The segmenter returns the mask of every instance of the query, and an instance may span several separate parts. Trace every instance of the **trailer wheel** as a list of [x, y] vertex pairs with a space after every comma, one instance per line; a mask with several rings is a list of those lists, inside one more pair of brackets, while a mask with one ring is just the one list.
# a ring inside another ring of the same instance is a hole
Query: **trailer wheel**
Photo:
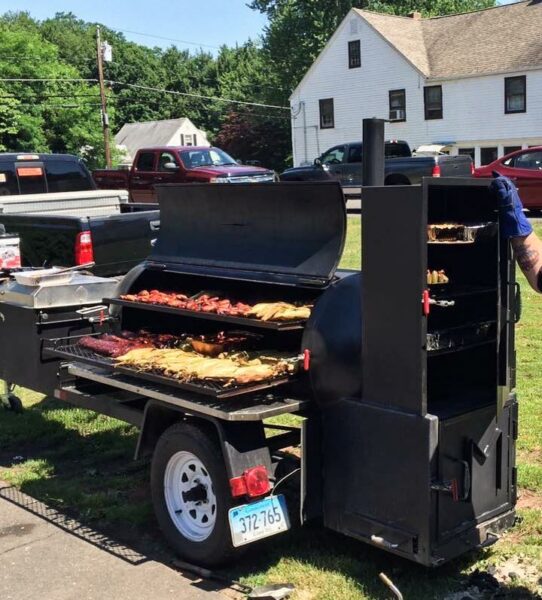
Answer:
[[154, 452], [151, 469], [151, 492], [156, 517], [167, 540], [179, 555], [186, 560], [205, 566], [214, 566], [228, 560], [234, 553], [228, 521], [228, 511], [233, 505], [222, 453], [217, 443], [202, 429], [191, 424], [179, 423], [168, 428], [159, 439]]

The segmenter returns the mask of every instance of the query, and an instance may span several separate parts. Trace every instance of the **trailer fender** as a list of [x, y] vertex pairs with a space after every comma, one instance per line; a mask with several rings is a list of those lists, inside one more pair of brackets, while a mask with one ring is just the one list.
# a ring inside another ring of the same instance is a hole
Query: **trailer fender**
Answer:
[[263, 464], [271, 475], [273, 469], [270, 452], [266, 441], [263, 423], [259, 421], [231, 422], [217, 419], [209, 416], [188, 414], [178, 407], [165, 405], [159, 402], [149, 401], [145, 407], [134, 459], [138, 459], [152, 454], [158, 440], [164, 431], [173, 424], [183, 420], [196, 423], [210, 434], [217, 436], [224, 458], [226, 470], [229, 478], [240, 476], [248, 468]]

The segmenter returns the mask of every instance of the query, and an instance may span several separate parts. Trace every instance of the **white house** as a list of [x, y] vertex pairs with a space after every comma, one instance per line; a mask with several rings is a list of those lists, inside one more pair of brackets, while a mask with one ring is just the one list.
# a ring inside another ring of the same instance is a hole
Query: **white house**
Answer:
[[140, 148], [154, 146], [210, 146], [204, 131], [199, 129], [187, 118], [174, 119], [131, 123], [125, 124], [115, 136], [116, 146], [126, 151], [128, 155], [127, 159], [132, 159]]
[[542, 144], [542, 0], [527, 0], [522, 2], [469, 13], [424, 19], [417, 12], [408, 17], [393, 16], [356, 9], [349, 12], [290, 97], [292, 113], [292, 135], [294, 166], [310, 161], [332, 146], [361, 139], [363, 117], [388, 118], [385, 138], [406, 140], [413, 149], [423, 144], [441, 144], [451, 147], [451, 154], [472, 154], [476, 165], [485, 164], [512, 150]]

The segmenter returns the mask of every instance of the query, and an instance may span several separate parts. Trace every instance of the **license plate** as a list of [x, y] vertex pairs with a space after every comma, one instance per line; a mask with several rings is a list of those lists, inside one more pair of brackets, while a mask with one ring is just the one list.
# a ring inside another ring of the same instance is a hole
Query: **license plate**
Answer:
[[233, 544], [236, 547], [288, 530], [290, 526], [284, 495], [271, 496], [254, 503], [238, 506], [229, 510], [229, 521]]

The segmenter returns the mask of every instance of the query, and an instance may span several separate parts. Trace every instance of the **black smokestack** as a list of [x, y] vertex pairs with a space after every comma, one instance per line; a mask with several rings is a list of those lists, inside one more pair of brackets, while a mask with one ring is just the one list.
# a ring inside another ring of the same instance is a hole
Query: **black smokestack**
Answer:
[[385, 157], [384, 134], [384, 126], [385, 120], [376, 118], [363, 119], [363, 151], [362, 174], [362, 186], [380, 186], [384, 185], [384, 161]]

